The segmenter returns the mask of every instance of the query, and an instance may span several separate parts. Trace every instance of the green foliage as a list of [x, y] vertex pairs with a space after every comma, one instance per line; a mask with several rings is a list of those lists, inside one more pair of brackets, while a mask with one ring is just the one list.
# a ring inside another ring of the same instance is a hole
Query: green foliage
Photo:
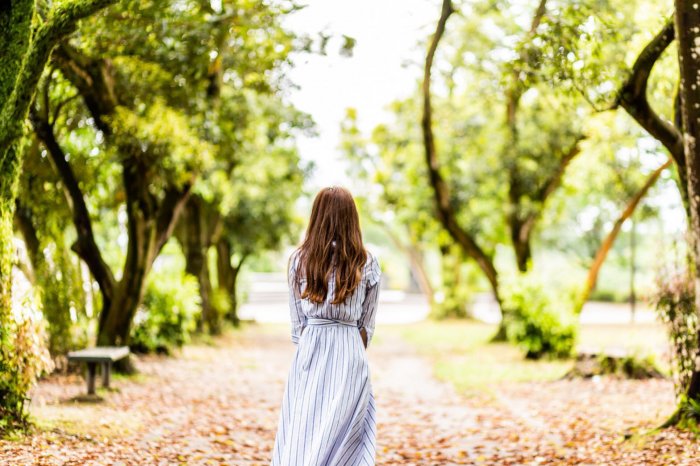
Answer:
[[27, 278], [35, 288], [41, 298], [43, 313], [48, 325], [50, 353], [54, 356], [63, 355], [73, 348], [86, 346], [86, 328], [88, 321], [86, 303], [87, 296], [83, 286], [79, 259], [70, 249], [73, 232], [70, 228], [70, 213], [63, 194], [63, 188], [48, 159], [40, 153], [38, 144], [35, 140], [26, 152], [23, 172], [21, 176], [15, 218], [25, 242], [26, 256], [30, 263], [22, 269], [29, 272]]
[[26, 404], [29, 392], [37, 380], [42, 374], [51, 370], [53, 366], [46, 344], [47, 338], [45, 323], [41, 317], [41, 313], [34, 311], [35, 303], [32, 295], [27, 295], [22, 302], [18, 302], [19, 297], [15, 297], [14, 309], [0, 327], [0, 396], [0, 432], [24, 426], [27, 420]]
[[204, 141], [202, 141], [191, 127], [186, 116], [167, 106], [160, 100], [155, 100], [141, 112], [135, 112], [119, 106], [113, 120], [113, 127], [117, 135], [116, 142], [122, 153], [129, 154], [134, 152], [131, 148], [136, 148], [141, 159], [150, 159], [147, 163], [158, 175], [157, 180], [176, 186], [180, 186], [191, 181], [194, 175], [201, 173], [212, 164], [212, 147]]
[[[576, 0], [568, 2], [548, 3], [548, 11], [533, 43], [532, 50], [534, 56], [538, 57], [539, 68], [532, 71], [541, 78], [552, 82], [557, 88], [583, 96], [594, 108], [605, 109], [614, 104], [619, 88], [628, 75], [630, 65], [641, 49], [668, 18], [673, 9], [671, 0], [630, 2], [622, 0]], [[673, 111], [667, 101], [658, 107], [656, 100], [659, 92], [666, 97], [676, 91], [672, 83], [676, 82], [677, 68], [673, 51], [669, 50], [656, 68], [650, 84], [649, 93], [655, 108], [671, 120]], [[662, 75], [661, 83], [656, 79]]]
[[174, 274], [163, 271], [152, 273], [149, 277], [142, 305], [139, 309], [135, 318], [130, 341], [132, 351], [150, 353], [154, 352], [170, 354], [175, 349], [180, 347], [189, 341], [190, 335], [194, 330], [196, 325], [196, 317], [199, 310], [200, 301], [197, 280], [193, 277], [178, 273]]
[[538, 359], [542, 357], [565, 358], [570, 356], [576, 343], [577, 329], [575, 316], [572, 311], [573, 307], [573, 293], [569, 296], [556, 296], [549, 287], [537, 280], [533, 272], [521, 275], [510, 283], [505, 283], [503, 289], [503, 308], [506, 312], [504, 316], [508, 339], [522, 347], [528, 359]]
[[672, 356], [671, 372], [673, 376], [677, 398], [682, 399], [689, 386], [692, 374], [696, 367], [696, 359], [698, 352], [698, 333], [699, 327], [696, 309], [694, 283], [691, 275], [685, 270], [666, 270], [657, 281], [657, 287], [652, 300], [661, 321], [665, 324], [671, 344]]

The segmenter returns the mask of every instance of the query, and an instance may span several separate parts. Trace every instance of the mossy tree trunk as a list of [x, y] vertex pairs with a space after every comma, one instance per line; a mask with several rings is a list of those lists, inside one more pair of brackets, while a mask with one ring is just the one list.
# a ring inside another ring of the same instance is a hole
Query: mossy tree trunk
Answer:
[[2, 53], [0, 57], [0, 368], [6, 376], [0, 390], [0, 418], [11, 424], [23, 417], [23, 403], [16, 403], [17, 399], [23, 399], [26, 394], [13, 392], [15, 368], [7, 367], [4, 351], [11, 351], [10, 336], [7, 331], [11, 310], [12, 267], [13, 259], [13, 224], [16, 190], [21, 168], [24, 124], [35, 90], [52, 50], [56, 43], [75, 29], [77, 21], [89, 16], [117, 0], [81, 0], [67, 1], [49, 11], [46, 21], [42, 22], [35, 12], [35, 0], [14, 0], [0, 4], [0, 49]]

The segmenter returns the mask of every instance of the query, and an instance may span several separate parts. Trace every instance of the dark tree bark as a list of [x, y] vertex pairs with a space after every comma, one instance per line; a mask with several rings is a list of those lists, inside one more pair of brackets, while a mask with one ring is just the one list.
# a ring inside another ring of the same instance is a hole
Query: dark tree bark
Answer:
[[233, 247], [229, 239], [225, 237], [221, 237], [216, 241], [217, 259], [217, 273], [219, 290], [229, 296], [230, 308], [226, 317], [233, 325], [237, 326], [241, 323], [238, 314], [239, 303], [237, 291], [237, 284], [240, 272], [248, 255], [242, 255], [236, 264], [233, 263]]
[[77, 234], [77, 239], [72, 248], [86, 264], [99, 286], [103, 301], [103, 307], [110, 307], [115, 286], [115, 279], [111, 270], [104, 260], [95, 240], [91, 220], [83, 194], [73, 170], [67, 160], [64, 152], [56, 138], [53, 123], [49, 120], [47, 87], [43, 88], [45, 105], [40, 111], [35, 105], [30, 112], [30, 119], [36, 135], [46, 148], [53, 165], [62, 180], [64, 195], [72, 213], [72, 218]]
[[213, 229], [210, 223], [211, 216], [207, 210], [205, 201], [198, 196], [191, 196], [186, 204], [184, 211], [177, 226], [175, 235], [182, 248], [186, 261], [186, 272], [198, 280], [201, 305], [201, 314], [197, 323], [197, 331], [207, 330], [210, 334], [219, 334], [221, 330], [221, 324], [218, 310], [213, 307], [211, 301], [212, 291], [208, 259], [208, 251], [212, 244]]
[[[532, 255], [531, 242], [534, 229], [541, 216], [544, 206], [549, 198], [561, 184], [565, 172], [571, 162], [580, 152], [579, 144], [584, 138], [580, 137], [575, 143], [562, 154], [557, 154], [560, 163], [538, 190], [533, 193], [526, 192], [521, 188], [516, 175], [510, 177], [509, 192], [510, 211], [507, 218], [512, 244], [514, 249], [517, 267], [520, 272], [526, 272], [529, 267]], [[538, 209], [522, 214], [519, 208], [525, 195], [539, 205]]]
[[[700, 57], [698, 53], [698, 44], [700, 44], [700, 11], [697, 7], [697, 3], [685, 0], [676, 0], [675, 29], [678, 40], [678, 57], [680, 69], [680, 110], [682, 126], [681, 138], [686, 169], [687, 195], [689, 201], [690, 215], [689, 229], [691, 234], [691, 244], [695, 269], [696, 312], [700, 315], [700, 282], [700, 217], [700, 146], [697, 141], [700, 136], [700, 93], [697, 88], [700, 84]], [[686, 394], [689, 399], [700, 400], [700, 369], [695, 367]], [[700, 332], [696, 337], [700, 344]], [[700, 349], [695, 359], [700, 358]]]
[[454, 206], [451, 200], [448, 187], [440, 172], [440, 168], [432, 125], [431, 82], [431, 70], [439, 42], [444, 34], [448, 19], [455, 12], [451, 0], [443, 0], [441, 14], [437, 27], [430, 44], [425, 64], [422, 90], [423, 98], [423, 113], [421, 122], [426, 163], [435, 201], [437, 217], [445, 229], [462, 249], [466, 255], [474, 260], [485, 275], [491, 286], [494, 297], [500, 306], [499, 282], [498, 274], [493, 263], [493, 258], [481, 248], [474, 237], [465, 229], [459, 225]]
[[674, 100], [674, 123], [670, 122], [663, 118], [653, 109], [648, 100], [647, 92], [648, 82], [654, 66], [661, 56], [675, 39], [674, 21], [668, 21], [663, 27], [644, 48], [635, 61], [628, 77], [618, 92], [613, 108], [621, 107], [632, 117], [653, 137], [659, 141], [669, 152], [677, 167], [679, 190], [688, 216], [690, 216], [690, 207], [687, 195], [687, 176], [686, 159], [681, 132], [682, 124], [682, 117], [680, 88]]

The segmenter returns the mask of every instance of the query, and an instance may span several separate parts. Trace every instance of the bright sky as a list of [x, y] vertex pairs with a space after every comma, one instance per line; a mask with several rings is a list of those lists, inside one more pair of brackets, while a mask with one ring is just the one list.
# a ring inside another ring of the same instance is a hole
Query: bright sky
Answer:
[[[310, 185], [315, 188], [335, 184], [349, 184], [338, 148], [340, 141], [340, 123], [348, 107], [357, 108], [360, 127], [365, 131], [390, 118], [385, 109], [390, 102], [413, 93], [421, 69], [414, 65], [422, 61], [425, 52], [420, 44], [430, 33], [439, 14], [439, 3], [435, 0], [307, 0], [307, 8], [293, 15], [287, 24], [292, 30], [316, 36], [319, 31], [336, 37], [328, 44], [328, 56], [306, 54], [297, 58], [290, 77], [301, 89], [292, 93], [291, 100], [301, 110], [311, 114], [317, 124], [318, 138], [300, 138], [299, 145], [303, 159], [312, 160], [318, 165]], [[352, 58], [338, 55], [342, 35], [353, 37], [357, 41]]]

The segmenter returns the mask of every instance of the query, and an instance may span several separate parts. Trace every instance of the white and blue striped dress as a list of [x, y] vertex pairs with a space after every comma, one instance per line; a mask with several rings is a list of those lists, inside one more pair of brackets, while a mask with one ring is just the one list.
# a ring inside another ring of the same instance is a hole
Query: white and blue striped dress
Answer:
[[296, 252], [291, 260], [289, 273], [292, 340], [297, 346], [285, 391], [271, 466], [371, 466], [375, 464], [376, 413], [366, 353], [359, 330], [365, 327], [369, 344], [374, 331], [381, 272], [376, 258], [369, 254], [363, 270], [361, 282], [350, 296], [341, 304], [331, 304], [334, 293], [334, 276], [330, 281], [326, 300], [322, 303], [314, 303], [299, 296], [305, 285], [305, 279], [301, 276], [301, 291], [294, 284], [299, 264]]

